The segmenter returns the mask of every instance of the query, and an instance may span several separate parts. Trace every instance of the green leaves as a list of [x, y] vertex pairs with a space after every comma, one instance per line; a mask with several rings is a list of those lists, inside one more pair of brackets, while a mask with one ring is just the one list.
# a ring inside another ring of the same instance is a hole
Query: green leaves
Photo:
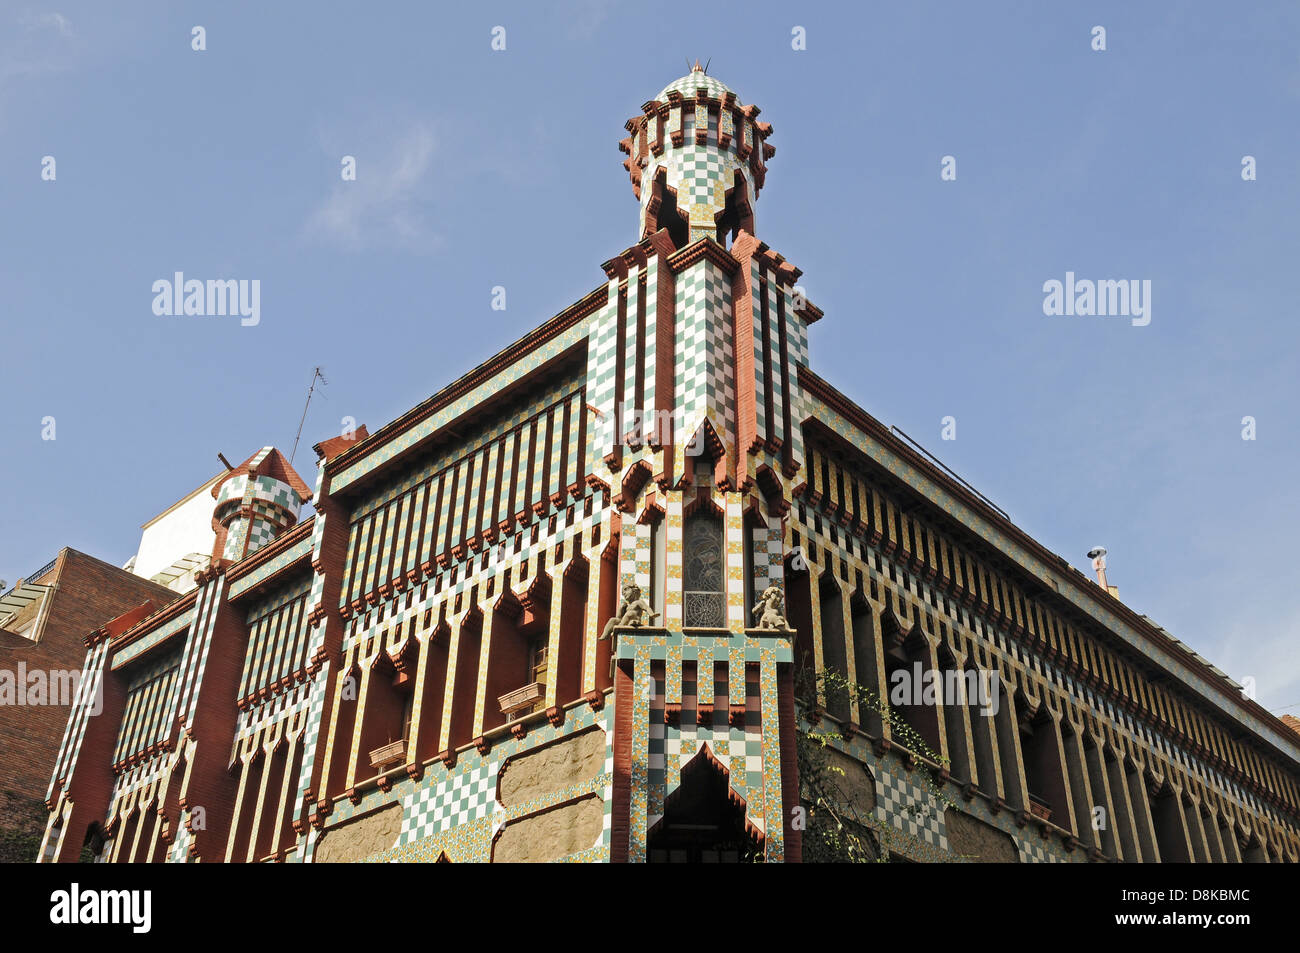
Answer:
[[[887, 861], [891, 843], [902, 847], [899, 834], [870, 813], [857, 810], [846, 788], [849, 777], [844, 767], [832, 761], [827, 748], [849, 753], [840, 732], [800, 723], [796, 746], [803, 809], [808, 813], [802, 844], [805, 863], [862, 863]], [[815, 672], [804, 668], [795, 675], [795, 695], [805, 709], [818, 705], [819, 700], [856, 701], [859, 711], [874, 711], [889, 728], [890, 740], [913, 755], [922, 768], [920, 774], [931, 803], [916, 801], [902, 808], [912, 818], [948, 808], [953, 802], [945, 795], [939, 769], [950, 762], [932, 750], [922, 737], [877, 694], [834, 671]]]

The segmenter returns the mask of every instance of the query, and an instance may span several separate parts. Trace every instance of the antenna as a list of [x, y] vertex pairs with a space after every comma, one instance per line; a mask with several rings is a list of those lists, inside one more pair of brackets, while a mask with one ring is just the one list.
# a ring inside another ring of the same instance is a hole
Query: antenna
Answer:
[[296, 449], [298, 444], [308, 408], [314, 392], [315, 384], [318, 378], [322, 384], [327, 386], [328, 382], [324, 377], [319, 366], [315, 366], [313, 376], [296, 436], [291, 454], [290, 461], [291, 465], [296, 452]]
[[706, 62], [703, 71], [707, 76], [708, 73], [708, 69], [711, 62], [711, 57], [706, 60]]

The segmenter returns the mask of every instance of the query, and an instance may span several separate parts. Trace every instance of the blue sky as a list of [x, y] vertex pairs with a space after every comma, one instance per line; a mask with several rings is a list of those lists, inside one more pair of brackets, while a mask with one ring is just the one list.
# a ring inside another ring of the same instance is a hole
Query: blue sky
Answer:
[[[329, 379], [310, 409], [296, 461], [311, 483], [312, 443], [338, 432], [343, 416], [379, 427], [604, 281], [598, 265], [637, 239], [637, 209], [617, 148], [625, 120], [697, 57], [775, 126], [767, 186], [755, 206], [757, 235], [802, 268], [808, 295], [827, 315], [812, 331], [813, 368], [881, 420], [903, 428], [1011, 514], [1017, 524], [1086, 572], [1091, 545], [1109, 547], [1111, 580], [1125, 599], [1239, 679], [1253, 676], [1265, 706], [1300, 713], [1300, 606], [1292, 541], [1300, 531], [1297, 276], [1300, 257], [1300, 6], [1293, 4], [873, 4], [623, 5], [587, 0], [556, 4], [402, 5], [106, 4], [56, 2], [53, 6], [0, 2], [0, 303], [5, 358], [0, 387], [7, 436], [0, 451], [0, 577], [13, 582], [69, 545], [121, 565], [136, 550], [141, 523], [218, 471], [217, 452], [239, 461], [266, 443], [290, 449], [314, 366]], [[1042, 284], [1069, 271], [1081, 278], [1151, 280], [1151, 324], [1136, 328], [1124, 317], [1044, 316]], [[260, 279], [261, 319], [155, 316], [151, 284], [179, 270], [190, 277]], [[340, 181], [341, 156], [357, 157], [357, 182]], [[940, 181], [942, 156], [956, 157], [957, 180]], [[490, 310], [492, 287], [507, 288], [507, 310]], [[957, 440], [940, 440], [941, 419], [956, 417]], [[1256, 157], [1258, 180], [1242, 181], [1244, 155]], [[191, 50], [192, 26], [206, 28], [206, 51]], [[1093, 26], [1106, 27], [1106, 51], [1091, 50]], [[495, 25], [506, 27], [506, 51], [490, 49]], [[1257, 440], [1242, 440], [1242, 417], [1256, 418]], [[806, 29], [806, 50], [791, 49], [792, 27]], [[56, 180], [40, 178], [45, 155], [56, 159]], [[57, 439], [42, 440], [42, 418], [53, 416]]]

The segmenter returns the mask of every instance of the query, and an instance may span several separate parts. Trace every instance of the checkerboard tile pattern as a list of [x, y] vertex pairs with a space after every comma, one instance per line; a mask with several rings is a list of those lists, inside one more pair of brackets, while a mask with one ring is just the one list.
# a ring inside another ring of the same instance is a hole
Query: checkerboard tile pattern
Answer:
[[677, 308], [675, 390], [679, 418], [682, 422], [682, 440], [675, 445], [674, 473], [682, 473], [688, 444], [706, 418], [730, 455], [733, 438], [729, 425], [735, 404], [735, 385], [730, 332], [730, 281], [712, 261], [700, 260], [679, 274], [676, 289]]
[[782, 585], [784, 581], [783, 545], [782, 532], [779, 519], [768, 517], [766, 526], [751, 528], [753, 571], [752, 589], [755, 603], [769, 585]]
[[[564, 862], [608, 862], [612, 816], [613, 753], [608, 727], [611, 705], [597, 712], [582, 704], [567, 710], [565, 724], [556, 728], [544, 723], [534, 726], [522, 740], [508, 736], [498, 739], [486, 758], [471, 749], [460, 752], [459, 761], [449, 769], [436, 762], [427, 766], [425, 777], [418, 781], [399, 779], [388, 793], [371, 788], [355, 806], [346, 799], [337, 801], [326, 830], [394, 803], [402, 804], [403, 822], [394, 846], [369, 858], [367, 862], [431, 862], [445, 853], [450, 860], [461, 862], [490, 862], [494, 839], [501, 828], [519, 818], [594, 795], [603, 800], [603, 828], [594, 845], [560, 860]], [[511, 759], [562, 738], [571, 738], [589, 731], [599, 731], [605, 742], [603, 770], [593, 777], [508, 807], [495, 799], [502, 769]], [[309, 860], [318, 836], [312, 831], [309, 837], [310, 851], [298, 853]]]
[[622, 560], [618, 598], [621, 600], [623, 586], [634, 583], [639, 586], [644, 594], [649, 592], [651, 552], [651, 535], [652, 527], [638, 523], [631, 519], [625, 519], [622, 524], [620, 556]]
[[710, 414], [720, 417], [725, 428], [718, 433], [730, 448], [734, 434], [726, 426], [734, 419], [735, 400], [734, 351], [731, 333], [731, 281], [724, 271], [711, 261], [702, 261], [705, 277], [705, 303], [707, 311], [707, 322], [705, 329], [709, 376], [707, 396]]
[[949, 850], [943, 823], [943, 811], [928, 791], [913, 784], [905, 778], [879, 768], [875, 771], [877, 800], [876, 811], [877, 820], [943, 851]]
[[273, 540], [277, 533], [277, 525], [265, 519], [254, 518], [251, 523], [248, 543], [247, 554], [251, 554]]
[[168, 852], [167, 859], [169, 863], [187, 863], [189, 847], [193, 836], [183, 823], [179, 823], [177, 829], [175, 839]]
[[1031, 863], [1063, 863], [1067, 860], [1059, 854], [1058, 849], [1053, 849], [1040, 839], [1030, 838], [1016, 838], [1022, 862]]
[[[217, 518], [227, 526], [227, 536], [223, 551], [223, 558], [237, 560], [255, 551], [270, 541], [282, 530], [296, 523], [303, 501], [292, 487], [274, 478], [263, 476], [250, 479], [241, 473], [223, 483], [218, 492]], [[252, 519], [247, 518], [242, 514], [235, 515], [240, 506], [252, 510]], [[264, 458], [269, 451], [267, 447], [255, 459]]]
[[666, 102], [670, 91], [680, 92], [687, 101], [695, 99], [698, 90], [703, 89], [710, 98], [720, 99], [726, 94], [733, 91], [722, 82], [702, 71], [693, 71], [669, 84], [660, 92], [656, 99], [661, 102]]
[[239, 474], [223, 482], [218, 490], [217, 503], [217, 508], [229, 501], [243, 498], [248, 480], [246, 474]]
[[104, 640], [88, 649], [82, 668], [77, 701], [71, 712], [47, 790], [46, 799], [53, 799], [55, 778], [70, 776], [79, 759], [81, 747], [93, 708], [91, 701], [96, 697], [105, 676], [104, 670], [108, 656], [108, 640]]
[[253, 497], [282, 508], [293, 513], [297, 512], [301, 504], [297, 494], [289, 485], [270, 477], [264, 476], [258, 476], [254, 482], [256, 487]]
[[[811, 414], [798, 381], [797, 367], [809, 365], [808, 326], [803, 319], [795, 315], [793, 309], [793, 287], [781, 289], [786, 298], [785, 309], [790, 370], [790, 393], [788, 397], [791, 404], [791, 421], [802, 421]], [[802, 466], [805, 458], [803, 427], [793, 426], [790, 437], [792, 454], [795, 465]]]
[[240, 559], [243, 554], [244, 538], [245, 534], [244, 527], [245, 520], [241, 517], [236, 517], [227, 524], [227, 535], [223, 549], [222, 558], [233, 561]]
[[644, 382], [644, 395], [645, 409], [657, 408], [657, 367], [658, 323], [656, 319], [660, 289], [660, 264], [658, 256], [650, 256], [647, 262], [645, 292], [646, 333], [641, 359], [645, 363]]
[[495, 802], [495, 790], [500, 761], [495, 760], [441, 781], [436, 786], [424, 788], [408, 796], [403, 803], [406, 815], [397, 846], [409, 844], [445, 830], [483, 819], [499, 812], [504, 816], [505, 810]]
[[659, 169], [665, 169], [668, 187], [676, 191], [679, 207], [688, 214], [691, 242], [705, 237], [717, 238], [716, 215], [725, 208], [726, 191], [733, 187], [737, 172], [745, 180], [751, 201], [756, 195], [747, 161], [739, 156], [739, 148], [752, 134], [749, 121], [743, 121], [737, 126], [729, 110], [720, 110], [720, 133], [732, 137], [725, 149], [718, 146], [718, 130], [711, 129], [707, 145], [697, 145], [693, 134], [685, 137], [680, 147], [672, 146], [672, 134], [686, 128], [692, 130], [710, 127], [710, 110], [691, 101], [670, 110], [664, 141], [665, 153], [648, 162], [643, 174], [641, 192], [642, 210], [641, 229], [645, 229], [645, 209], [653, 193], [652, 182]]
[[[835, 740], [834, 746], [863, 762], [872, 777], [877, 800], [874, 818], [880, 826], [880, 839], [884, 848], [923, 861], [963, 860], [952, 853], [946, 834], [945, 812], [948, 806], [934, 797], [930, 790], [911, 781], [921, 775], [908, 772], [895, 752], [878, 757], [862, 740], [848, 745]], [[1013, 841], [1023, 862], [1047, 863], [1088, 862], [1087, 853], [1081, 850], [1068, 854], [1056, 838], [1043, 838], [1035, 825], [1017, 826], [1012, 812], [1004, 811], [994, 815], [981, 798], [962, 800], [955, 806], [960, 810], [1003, 832]]]
[[[715, 215], [725, 206], [725, 190], [732, 186], [737, 171], [749, 182], [748, 160], [740, 157], [741, 146], [755, 142], [752, 121], [742, 118], [738, 123], [731, 109], [720, 108], [720, 100], [731, 92], [722, 84], [700, 72], [695, 72], [664, 89], [658, 101], [666, 102], [669, 91], [680, 92], [684, 100], [668, 109], [663, 140], [664, 153], [650, 157], [642, 177], [642, 232], [645, 226], [645, 207], [652, 193], [651, 184], [660, 167], [667, 171], [667, 185], [677, 192], [679, 206], [690, 215], [690, 241], [716, 236]], [[694, 132], [698, 129], [709, 129], [708, 144], [697, 145]], [[700, 89], [712, 101], [707, 105], [700, 104], [696, 98]], [[683, 134], [681, 146], [673, 146], [673, 136]], [[725, 147], [718, 146], [720, 136], [729, 140]], [[750, 182], [749, 193], [751, 201], [756, 194]], [[640, 152], [639, 143], [634, 143], [634, 152]], [[651, 134], [648, 126], [644, 134]], [[716, 110], [716, 119], [710, 115]]]

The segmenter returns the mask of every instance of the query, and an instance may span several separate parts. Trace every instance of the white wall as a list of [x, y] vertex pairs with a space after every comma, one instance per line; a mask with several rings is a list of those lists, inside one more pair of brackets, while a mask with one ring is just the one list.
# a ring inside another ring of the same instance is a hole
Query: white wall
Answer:
[[215, 542], [215, 533], [211, 526], [215, 503], [211, 493], [211, 487], [218, 477], [213, 478], [165, 513], [144, 527], [133, 570], [136, 575], [149, 578], [172, 565], [176, 560], [193, 553], [210, 556]]

